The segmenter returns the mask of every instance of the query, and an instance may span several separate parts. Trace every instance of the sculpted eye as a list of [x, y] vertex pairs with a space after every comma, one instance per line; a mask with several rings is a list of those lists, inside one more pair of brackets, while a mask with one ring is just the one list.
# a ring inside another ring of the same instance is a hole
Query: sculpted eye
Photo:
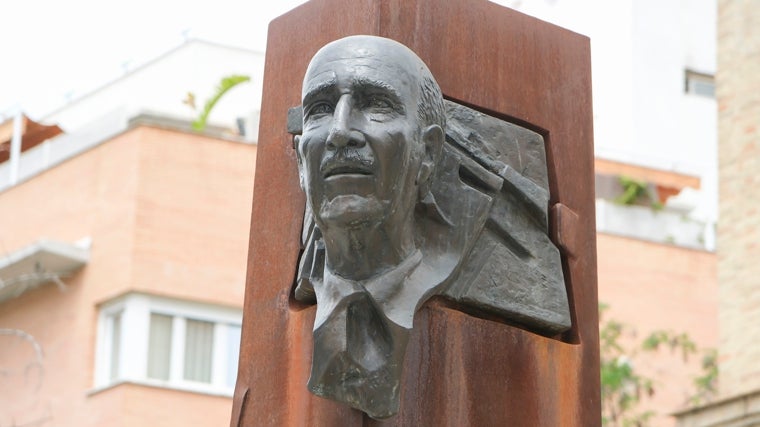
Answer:
[[394, 109], [394, 105], [391, 100], [390, 100], [385, 97], [381, 96], [375, 95], [368, 97], [365, 103], [366, 107], [371, 109], [392, 110]]
[[331, 114], [333, 111], [333, 106], [325, 102], [319, 102], [309, 107], [307, 112], [307, 116], [318, 116], [326, 114]]

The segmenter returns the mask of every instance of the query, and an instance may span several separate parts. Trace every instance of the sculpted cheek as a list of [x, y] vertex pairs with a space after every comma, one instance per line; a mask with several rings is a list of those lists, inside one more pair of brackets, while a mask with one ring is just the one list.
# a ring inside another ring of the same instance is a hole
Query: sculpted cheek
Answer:
[[299, 151], [301, 159], [301, 164], [302, 170], [300, 171], [301, 177], [305, 184], [306, 188], [313, 188], [319, 185], [319, 166], [323, 150], [323, 143], [320, 143], [320, 138], [315, 138], [305, 133], [300, 140]]

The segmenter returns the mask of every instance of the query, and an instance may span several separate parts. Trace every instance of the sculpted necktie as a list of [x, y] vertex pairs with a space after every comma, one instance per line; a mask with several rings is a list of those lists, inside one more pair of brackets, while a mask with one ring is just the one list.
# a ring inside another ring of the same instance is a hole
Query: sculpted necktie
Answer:
[[[315, 288], [318, 302], [318, 310], [314, 333], [314, 349], [311, 374], [308, 385], [311, 391], [320, 396], [340, 401], [362, 410], [372, 417], [378, 419], [385, 418], [397, 413], [399, 404], [400, 382], [404, 356], [410, 330], [397, 324], [388, 318], [372, 296], [361, 283], [332, 275], [328, 272], [320, 285]], [[410, 259], [394, 270], [372, 280], [376, 287], [380, 281], [384, 287], [391, 288], [404, 285], [404, 280], [419, 263], [421, 256], [416, 252]]]

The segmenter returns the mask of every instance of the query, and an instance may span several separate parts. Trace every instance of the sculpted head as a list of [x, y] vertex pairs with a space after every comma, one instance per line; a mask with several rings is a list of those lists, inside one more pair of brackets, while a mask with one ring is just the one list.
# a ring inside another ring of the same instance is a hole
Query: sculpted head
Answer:
[[325, 235], [329, 257], [330, 230], [374, 230], [385, 236], [402, 259], [414, 246], [412, 238], [415, 207], [431, 176], [444, 139], [444, 108], [440, 89], [425, 64], [410, 49], [390, 39], [368, 36], [352, 36], [332, 42], [318, 51], [309, 64], [302, 87], [303, 131], [297, 143], [297, 151], [301, 181], [317, 224]]

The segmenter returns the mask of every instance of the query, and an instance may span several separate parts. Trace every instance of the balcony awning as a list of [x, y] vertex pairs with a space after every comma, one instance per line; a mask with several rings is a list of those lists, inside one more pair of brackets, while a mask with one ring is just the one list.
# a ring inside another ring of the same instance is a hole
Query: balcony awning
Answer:
[[55, 283], [62, 284], [61, 279], [71, 275], [84, 266], [89, 261], [89, 238], [74, 244], [43, 239], [0, 258], [0, 303], [18, 296], [29, 290], [46, 283]]
[[[21, 116], [21, 144], [20, 151], [23, 152], [40, 144], [46, 140], [54, 137], [62, 133], [62, 129], [56, 125], [45, 125], [34, 121], [25, 116]], [[10, 155], [10, 150], [11, 140], [13, 136], [13, 118], [0, 123], [0, 163], [7, 161]]]

